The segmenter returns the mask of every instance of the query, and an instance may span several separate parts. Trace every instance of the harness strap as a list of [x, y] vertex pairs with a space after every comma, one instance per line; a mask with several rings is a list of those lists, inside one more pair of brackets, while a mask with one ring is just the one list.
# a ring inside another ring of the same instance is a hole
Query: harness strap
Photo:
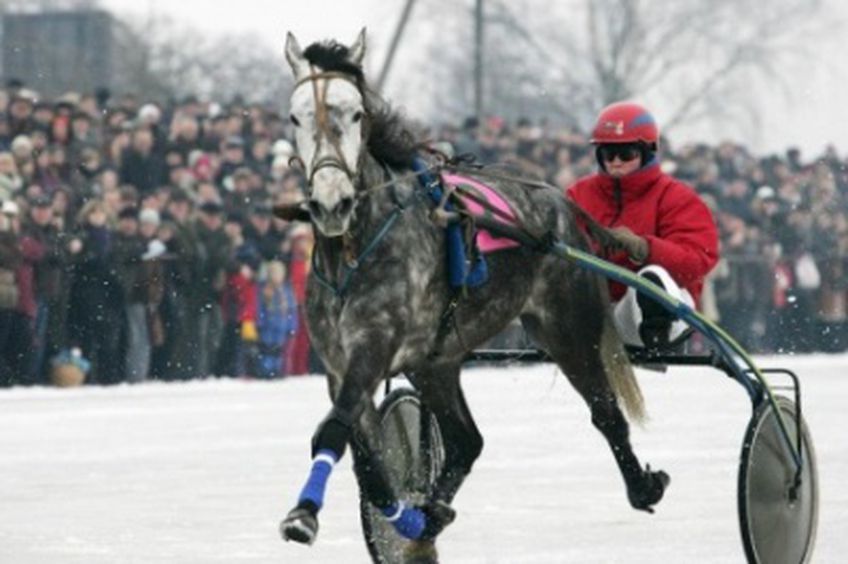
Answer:
[[397, 192], [397, 177], [392, 169], [384, 166], [386, 172], [390, 180], [380, 186], [388, 186], [391, 190], [391, 197], [395, 205], [394, 209], [359, 255], [351, 260], [346, 260], [343, 269], [343, 274], [340, 282], [337, 286], [331, 282], [328, 276], [322, 274], [318, 260], [318, 252], [312, 254], [312, 271], [320, 285], [331, 291], [337, 298], [343, 298], [351, 281], [353, 274], [361, 267], [364, 262], [376, 249], [379, 244], [388, 234], [401, 216], [407, 209], [421, 200], [419, 191], [414, 189], [407, 199], [401, 200]]
[[441, 316], [439, 325], [437, 332], [433, 349], [427, 356], [431, 360], [439, 357], [442, 353], [445, 340], [452, 329], [454, 330], [460, 343], [463, 348], [466, 346], [462, 337], [456, 317], [456, 311], [463, 293], [457, 289], [455, 289]]
[[377, 246], [388, 233], [394, 225], [404, 210], [397, 207], [387, 219], [363, 251], [359, 256], [349, 261], [345, 261], [343, 268], [344, 273], [341, 281], [337, 287], [322, 273], [317, 258], [319, 253], [313, 253], [312, 258], [312, 271], [319, 283], [330, 291], [338, 298], [343, 298], [351, 281], [352, 276], [361, 266], [364, 261], [373, 253]]

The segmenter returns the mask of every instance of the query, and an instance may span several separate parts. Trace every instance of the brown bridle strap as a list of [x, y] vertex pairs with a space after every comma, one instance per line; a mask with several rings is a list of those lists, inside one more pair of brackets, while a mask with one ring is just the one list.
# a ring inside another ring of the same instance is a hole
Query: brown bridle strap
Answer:
[[[294, 89], [307, 82], [312, 81], [316, 81], [322, 79], [341, 79], [346, 80], [358, 88], [358, 85], [355, 79], [348, 74], [336, 71], [324, 71], [320, 72], [314, 72], [301, 78], [294, 84]], [[310, 66], [310, 68], [314, 71], [314, 67]]]

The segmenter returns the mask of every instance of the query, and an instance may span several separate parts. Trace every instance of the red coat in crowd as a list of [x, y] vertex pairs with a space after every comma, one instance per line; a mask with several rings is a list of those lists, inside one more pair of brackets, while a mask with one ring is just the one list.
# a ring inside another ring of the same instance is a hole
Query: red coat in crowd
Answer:
[[18, 267], [16, 274], [19, 293], [18, 310], [29, 318], [34, 319], [36, 315], [36, 297], [34, 275], [35, 264], [42, 260], [45, 254], [45, 250], [44, 245], [33, 237], [25, 236], [20, 239], [20, 248], [23, 260]]
[[[617, 180], [602, 172], [580, 179], [567, 190], [567, 195], [601, 224], [608, 227], [624, 226], [648, 241], [649, 254], [644, 264], [654, 264], [664, 267], [676, 282], [689, 291], [697, 303], [701, 292], [704, 278], [718, 261], [718, 233], [711, 212], [691, 187], [661, 171], [658, 163], [654, 162]], [[636, 272], [641, 266], [633, 263], [622, 250], [606, 258], [616, 264]], [[611, 297], [615, 302], [625, 294], [626, 286], [616, 282], [610, 282]]]
[[225, 290], [222, 294], [221, 300], [222, 312], [225, 323], [238, 324], [256, 321], [258, 309], [257, 286], [256, 282], [250, 277], [245, 276], [240, 270], [228, 275]]
[[309, 374], [309, 362], [310, 344], [305, 315], [306, 288], [310, 265], [310, 255], [308, 249], [311, 243], [305, 243], [303, 236], [294, 236], [292, 243], [292, 258], [289, 266], [290, 270], [289, 275], [298, 311], [298, 328], [293, 337], [288, 341], [286, 354], [288, 359], [287, 371], [291, 375]]

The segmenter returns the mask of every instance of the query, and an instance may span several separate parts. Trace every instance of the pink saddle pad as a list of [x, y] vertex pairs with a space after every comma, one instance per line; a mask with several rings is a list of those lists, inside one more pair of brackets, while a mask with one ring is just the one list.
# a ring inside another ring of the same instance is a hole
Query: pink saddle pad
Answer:
[[[469, 213], [498, 221], [507, 225], [515, 225], [516, 217], [511, 207], [501, 194], [493, 188], [474, 179], [464, 176], [454, 174], [442, 173], [442, 180], [445, 184], [454, 187], [462, 187], [453, 194], [460, 199]], [[505, 249], [519, 247], [520, 243], [508, 238], [498, 238], [494, 236], [487, 230], [479, 229], [476, 240], [479, 251], [484, 254]], [[486, 202], [486, 206], [496, 209], [502, 213], [494, 213], [478, 202]], [[473, 194], [474, 198], [466, 196], [463, 192], [469, 192]]]

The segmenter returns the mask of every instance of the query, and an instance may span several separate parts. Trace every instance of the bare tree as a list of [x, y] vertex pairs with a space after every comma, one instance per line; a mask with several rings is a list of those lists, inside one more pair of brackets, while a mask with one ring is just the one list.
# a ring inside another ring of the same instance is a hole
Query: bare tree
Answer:
[[[587, 125], [600, 107], [613, 101], [629, 98], [663, 100], [665, 132], [679, 125], [705, 119], [755, 123], [759, 117], [751, 98], [757, 87], [789, 90], [792, 74], [808, 56], [808, 41], [842, 28], [842, 23], [828, 18], [823, 0], [677, 0], [673, 2], [658, 0], [486, 0], [486, 110], [506, 117], [553, 115], [568, 123]], [[450, 106], [439, 106], [441, 112], [470, 114], [467, 89], [470, 85], [471, 41], [470, 2], [459, 7], [444, 0], [430, 0], [436, 14], [459, 9], [454, 26], [439, 37], [439, 45], [430, 50], [432, 58], [451, 67], [442, 71], [452, 85]], [[457, 88], [462, 88], [462, 97], [456, 98]], [[453, 38], [446, 49], [446, 37]]]
[[63, 11], [86, 10], [98, 9], [101, 3], [97, 0], [3, 0], [0, 4], [0, 8], [3, 12], [20, 13], [32, 13], [51, 11]]
[[119, 67], [122, 74], [121, 83], [128, 89], [150, 98], [161, 100], [175, 99], [189, 95], [195, 95], [222, 102], [228, 102], [237, 97], [249, 102], [283, 103], [292, 84], [285, 68], [282, 52], [275, 52], [256, 37], [248, 34], [208, 36], [164, 16], [152, 16], [142, 21], [124, 21], [121, 34], [122, 44]]

